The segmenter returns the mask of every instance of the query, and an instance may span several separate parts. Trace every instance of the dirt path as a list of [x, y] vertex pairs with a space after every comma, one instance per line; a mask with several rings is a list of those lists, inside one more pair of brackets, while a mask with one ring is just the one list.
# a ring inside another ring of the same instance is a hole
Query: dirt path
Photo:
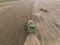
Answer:
[[40, 42], [38, 38], [33, 34], [29, 34], [27, 37], [27, 38], [24, 45], [40, 45]]

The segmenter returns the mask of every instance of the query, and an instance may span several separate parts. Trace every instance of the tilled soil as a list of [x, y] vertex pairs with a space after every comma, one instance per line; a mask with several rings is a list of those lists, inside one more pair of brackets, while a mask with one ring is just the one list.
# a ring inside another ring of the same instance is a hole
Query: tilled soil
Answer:
[[[38, 40], [39, 39], [38, 41], [36, 40], [36, 38], [33, 38], [33, 39], [32, 38], [31, 39], [27, 37], [27, 41], [26, 42], [28, 43], [26, 45], [28, 44], [28, 45], [35, 45], [35, 44], [38, 45], [39, 44], [39, 45], [60, 45], [60, 13], [59, 13], [60, 12], [60, 4], [59, 3], [60, 3], [60, 1], [59, 0], [35, 0], [32, 11], [34, 12], [32, 13], [33, 15], [32, 16], [36, 26], [36, 31], [35, 34], [33, 36], [36, 35]], [[47, 12], [39, 10], [43, 8], [47, 8]], [[34, 42], [37, 41], [36, 43]], [[32, 37], [31, 35], [30, 37]], [[38, 44], [36, 44], [38, 42]], [[39, 44], [40, 41], [40, 44]], [[33, 44], [34, 43], [34, 44]]]
[[[31, 0], [20, 0], [20, 1], [6, 2], [1, 3], [0, 6], [0, 45], [60, 45], [60, 6], [59, 8], [60, 4], [59, 6], [60, 2], [59, 0], [35, 0], [29, 1]], [[27, 21], [29, 19], [30, 13], [30, 7], [31, 5], [30, 5], [32, 1], [34, 2], [33, 3], [32, 7], [31, 8], [32, 13], [32, 17], [35, 23], [36, 27], [36, 32], [33, 34], [29, 34], [28, 36], [27, 30], [24, 29], [24, 25]], [[44, 7], [47, 7], [48, 12], [41, 11], [40, 9]]]
[[[28, 18], [29, 20], [28, 16], [29, 18], [28, 14], [29, 16], [29, 8], [30, 2], [28, 1], [27, 3], [27, 0], [23, 0], [25, 1], [21, 0], [19, 3], [18, 1], [16, 2], [17, 1], [11, 2], [6, 2], [8, 3], [5, 2], [1, 4], [0, 5], [2, 5], [0, 8], [0, 45], [25, 45], [23, 44], [26, 38], [27, 34], [25, 28], [24, 30], [24, 25], [27, 21]], [[14, 5], [14, 3], [15, 3], [15, 4]], [[7, 5], [6, 6], [6, 4], [7, 4]], [[4, 5], [5, 5], [5, 6], [4, 7]]]

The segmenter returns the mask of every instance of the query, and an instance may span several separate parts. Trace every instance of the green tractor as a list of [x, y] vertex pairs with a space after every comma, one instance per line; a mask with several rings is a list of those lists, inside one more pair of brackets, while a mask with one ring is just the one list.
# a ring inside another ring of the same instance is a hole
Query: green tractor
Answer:
[[34, 22], [32, 21], [34, 20], [29, 20], [27, 24], [25, 26], [28, 33], [34, 33], [36, 31]]

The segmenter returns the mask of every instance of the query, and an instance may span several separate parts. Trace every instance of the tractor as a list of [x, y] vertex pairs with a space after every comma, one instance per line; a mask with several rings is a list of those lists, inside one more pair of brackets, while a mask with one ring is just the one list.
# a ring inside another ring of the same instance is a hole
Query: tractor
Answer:
[[35, 25], [33, 21], [34, 20], [29, 20], [28, 23], [25, 24], [25, 29], [26, 29], [28, 33], [33, 33], [37, 30], [35, 30]]

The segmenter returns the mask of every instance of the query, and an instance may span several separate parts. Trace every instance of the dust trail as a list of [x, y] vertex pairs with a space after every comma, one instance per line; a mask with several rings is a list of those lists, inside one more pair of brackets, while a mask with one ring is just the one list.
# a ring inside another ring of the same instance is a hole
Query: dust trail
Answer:
[[40, 45], [40, 42], [38, 38], [33, 34], [29, 34], [27, 37], [26, 41], [25, 41], [24, 45]]

